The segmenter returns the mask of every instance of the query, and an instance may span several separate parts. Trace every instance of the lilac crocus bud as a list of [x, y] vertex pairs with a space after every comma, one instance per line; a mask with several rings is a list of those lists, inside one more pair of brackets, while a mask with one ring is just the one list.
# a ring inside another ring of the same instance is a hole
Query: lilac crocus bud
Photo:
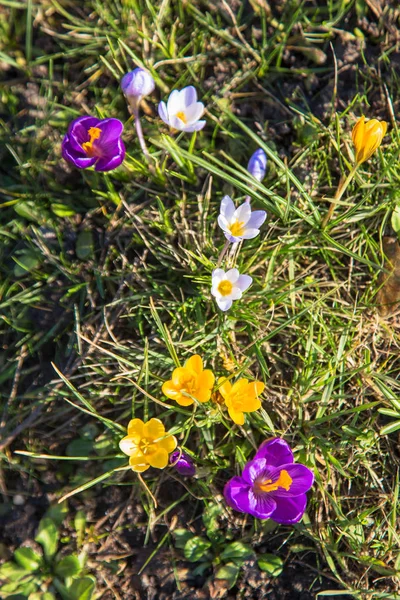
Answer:
[[260, 148], [253, 153], [250, 159], [248, 164], [247, 169], [254, 178], [261, 182], [265, 177], [267, 162], [267, 157], [264, 151]]
[[121, 88], [124, 94], [128, 97], [140, 98], [151, 94], [155, 88], [155, 83], [153, 77], [146, 71], [139, 67], [124, 75], [121, 81]]
[[183, 476], [195, 476], [196, 468], [194, 462], [190, 456], [181, 450], [177, 449], [169, 456], [170, 464], [174, 466], [178, 473]]

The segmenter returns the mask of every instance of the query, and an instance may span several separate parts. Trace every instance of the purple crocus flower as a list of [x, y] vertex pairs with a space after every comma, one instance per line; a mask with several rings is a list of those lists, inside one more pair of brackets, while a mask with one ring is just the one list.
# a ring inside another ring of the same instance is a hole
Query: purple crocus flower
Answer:
[[123, 162], [125, 155], [125, 147], [121, 137], [123, 126], [122, 122], [114, 118], [110, 118], [102, 120], [91, 116], [83, 116], [76, 119], [70, 123], [67, 134], [64, 137], [62, 144], [62, 154], [63, 158], [77, 167], [83, 169], [94, 166], [96, 171], [110, 171], [116, 168]]
[[267, 157], [264, 151], [260, 148], [253, 153], [250, 159], [248, 164], [247, 169], [250, 173], [256, 179], [261, 182], [265, 177], [267, 162]]
[[234, 477], [225, 485], [224, 494], [227, 504], [235, 510], [246, 513], [260, 519], [266, 519], [270, 518], [281, 524], [291, 524], [299, 522], [305, 511], [307, 500], [306, 493], [314, 483], [314, 475], [312, 471], [302, 464], [295, 464], [292, 451], [286, 441], [280, 438], [275, 438], [262, 444], [253, 459], [247, 463], [240, 477]]
[[174, 466], [180, 475], [185, 476], [195, 476], [196, 468], [194, 462], [190, 456], [181, 450], [177, 449], [169, 456], [170, 464]]
[[121, 88], [125, 95], [129, 97], [141, 98], [150, 94], [155, 90], [155, 83], [153, 77], [148, 72], [141, 68], [138, 67], [124, 75], [121, 81]]

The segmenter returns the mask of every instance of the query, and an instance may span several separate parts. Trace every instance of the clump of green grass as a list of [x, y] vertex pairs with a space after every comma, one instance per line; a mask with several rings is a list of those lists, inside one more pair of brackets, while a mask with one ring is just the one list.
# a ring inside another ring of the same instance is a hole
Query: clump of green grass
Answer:
[[[397, 430], [400, 422], [398, 321], [378, 319], [374, 302], [382, 260], [382, 240], [398, 200], [398, 131], [395, 118], [398, 77], [390, 62], [395, 10], [389, 5], [378, 18], [366, 4], [346, 5], [328, 2], [325, 6], [244, 4], [231, 9], [224, 3], [91, 2], [76, 7], [68, 2], [0, 2], [0, 71], [3, 82], [0, 100], [1, 227], [0, 262], [0, 302], [2, 351], [0, 355], [2, 494], [13, 493], [7, 482], [23, 472], [42, 479], [35, 456], [72, 460], [73, 470], [60, 482], [59, 497], [92, 484], [96, 495], [108, 484], [133, 486], [147, 516], [147, 541], [157, 521], [180, 503], [194, 503], [194, 517], [214, 500], [220, 507], [223, 484], [266, 437], [283, 436], [294, 446], [298, 458], [315, 468], [317, 478], [303, 523], [273, 532], [283, 557], [312, 555], [319, 575], [326, 573], [355, 598], [396, 598], [399, 569]], [[241, 372], [264, 381], [263, 410], [249, 415], [243, 429], [221, 420], [219, 413], [203, 406], [183, 410], [162, 406], [161, 386], [174, 366], [196, 352], [221, 376]], [[162, 486], [171, 473], [151, 471], [141, 482], [129, 471], [117, 445], [132, 417], [159, 417], [197, 457], [200, 477], [179, 487], [175, 502], [163, 504]], [[249, 193], [254, 207], [267, 210], [269, 216], [260, 237], [243, 245], [237, 259], [238, 269], [253, 276], [254, 285], [226, 316], [219, 313], [210, 296], [210, 275], [225, 240], [216, 223], [220, 200], [226, 192], [238, 202]], [[60, 159], [60, 143], [70, 120], [83, 113], [125, 118], [126, 167], [107, 175], [73, 170]], [[339, 182], [352, 164], [350, 132], [356, 118], [362, 113], [388, 120], [391, 125], [381, 151], [360, 169], [326, 229], [320, 227]], [[192, 144], [191, 136], [172, 137], [156, 116], [155, 103], [170, 90], [194, 84], [207, 107], [207, 127]], [[135, 64], [147, 67], [155, 78], [158, 93], [146, 101], [143, 125], [149, 148], [159, 167], [153, 171], [144, 163], [118, 82]], [[265, 525], [227, 513], [229, 528], [253, 546], [272, 538]], [[256, 147], [262, 147], [270, 157], [266, 180], [252, 188], [244, 167]], [[341, 43], [357, 49], [357, 70], [337, 56]], [[172, 539], [170, 532], [157, 538], [158, 551]], [[374, 70], [368, 57], [375, 57], [383, 75]], [[86, 427], [95, 426], [95, 435], [88, 440]]]

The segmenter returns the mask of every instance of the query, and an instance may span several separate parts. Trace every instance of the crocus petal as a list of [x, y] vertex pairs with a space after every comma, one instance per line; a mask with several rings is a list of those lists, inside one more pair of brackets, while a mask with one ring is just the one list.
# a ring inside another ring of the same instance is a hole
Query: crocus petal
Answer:
[[258, 459], [258, 458], [249, 461], [245, 466], [242, 473], [242, 477], [247, 483], [252, 485], [256, 479], [262, 476], [264, 480], [265, 479], [270, 479], [270, 475], [274, 470], [274, 468], [270, 468], [265, 459]]
[[248, 164], [247, 169], [250, 173], [256, 179], [261, 182], [264, 179], [266, 170], [267, 162], [267, 157], [264, 151], [260, 148], [253, 153], [250, 159]]
[[241, 299], [242, 295], [242, 292], [240, 288], [235, 286], [235, 288], [234, 286], [230, 295], [229, 294], [229, 299], [234, 300], [236, 300]]
[[232, 408], [228, 408], [228, 411], [229, 415], [234, 423], [239, 425], [243, 425], [244, 423], [244, 413], [240, 411], [238, 411]]
[[251, 285], [253, 280], [251, 276], [245, 275], [240, 275], [236, 283], [236, 285], [240, 288], [242, 292], [246, 291]]
[[212, 371], [208, 369], [205, 369], [201, 374], [199, 377], [198, 381], [198, 385], [207, 389], [211, 389], [214, 385], [215, 381], [215, 377]]
[[175, 449], [177, 445], [177, 441], [175, 437], [171, 435], [168, 435], [162, 439], [157, 440], [157, 447], [164, 449], [168, 454], [174, 450], [176, 450]]
[[230, 309], [232, 305], [232, 300], [225, 300], [217, 298], [216, 299], [217, 304], [221, 311], [225, 312], [226, 311]]
[[219, 393], [224, 397], [222, 398], [227, 398], [229, 395], [231, 391], [232, 387], [232, 385], [230, 381], [224, 377], [220, 377], [218, 380], [218, 389]]
[[250, 486], [240, 477], [234, 477], [226, 483], [224, 490], [224, 496], [228, 505], [232, 508], [239, 511], [243, 512], [247, 512], [246, 508], [249, 504], [249, 500]]
[[131, 436], [127, 436], [120, 440], [119, 445], [120, 448], [122, 452], [129, 456], [130, 456], [136, 453], [137, 449], [137, 445]]
[[140, 473], [145, 471], [149, 468], [150, 464], [145, 460], [147, 459], [134, 456], [131, 456], [129, 460], [129, 464], [132, 469], [134, 472], [138, 472]]
[[278, 523], [287, 525], [296, 523], [300, 521], [305, 511], [307, 500], [306, 493], [293, 498], [279, 497], [276, 508], [269, 517]]
[[168, 125], [169, 125], [169, 117], [166, 103], [162, 101], [161, 101], [158, 106], [158, 113], [161, 119]]
[[203, 364], [202, 360], [200, 356], [196, 354], [196, 355], [191, 356], [185, 363], [185, 368], [188, 369], [193, 372], [193, 373], [198, 375], [202, 373], [203, 369]]
[[179, 90], [173, 90], [170, 95], [167, 101], [167, 110], [169, 118], [174, 115], [181, 110], [183, 110], [185, 107], [182, 101], [181, 94]]
[[69, 148], [62, 146], [62, 155], [64, 159], [73, 164], [77, 167], [83, 169], [88, 168], [92, 166], [96, 163], [97, 158], [91, 158], [83, 156], [80, 156]]
[[165, 434], [165, 428], [162, 422], [159, 419], [153, 418], [143, 425], [143, 437], [148, 438], [152, 440], [157, 440], [158, 438], [162, 438]]
[[151, 453], [146, 456], [150, 465], [151, 466], [157, 468], [162, 469], [166, 467], [168, 463], [168, 453], [165, 449], [161, 448], [157, 445], [157, 449], [155, 452]]
[[191, 125], [195, 122], [197, 122], [203, 114], [204, 112], [204, 104], [200, 102], [195, 102], [186, 108], [185, 114], [186, 118], [188, 124]]
[[89, 140], [88, 130], [92, 127], [96, 127], [100, 124], [100, 120], [94, 117], [90, 116], [82, 116], [84, 117], [79, 117], [71, 122], [68, 128], [68, 135], [71, 137], [70, 142], [76, 150], [82, 150], [82, 144]]
[[137, 418], [130, 420], [127, 431], [129, 436], [136, 435], [140, 436], [138, 437], [143, 437], [143, 431], [144, 423], [141, 419]]
[[262, 443], [259, 448], [254, 458], [257, 459], [265, 459], [267, 464], [276, 467], [286, 464], [290, 464], [294, 462], [293, 453], [288, 443], [283, 438], [273, 438]]
[[271, 492], [275, 498], [286, 497], [295, 497], [305, 493], [311, 488], [314, 482], [314, 475], [312, 471], [304, 465], [291, 463], [293, 464], [283, 465], [274, 469], [270, 476], [271, 482], [273, 483], [279, 479], [282, 470], [286, 471], [292, 481], [288, 490], [280, 487], [275, 491]]
[[250, 218], [251, 214], [251, 209], [250, 204], [249, 202], [245, 202], [237, 208], [235, 212], [234, 217], [237, 221], [242, 222], [246, 225], [248, 222]]
[[229, 228], [229, 224], [226, 218], [221, 214], [218, 217], [217, 222], [218, 220], [218, 224], [223, 231], [227, 233], [230, 233]]
[[228, 222], [231, 221], [235, 212], [235, 206], [233, 200], [227, 195], [225, 195], [222, 199], [220, 207], [220, 213]]
[[220, 268], [217, 268], [213, 270], [212, 275], [213, 278], [219, 278], [220, 280], [224, 279], [225, 275], [225, 271], [224, 270]]
[[120, 138], [115, 143], [112, 156], [105, 156], [101, 158], [97, 161], [94, 170], [104, 172], [116, 169], [117, 167], [121, 165], [125, 157], [125, 148], [124, 144]]
[[233, 284], [237, 282], [239, 278], [239, 272], [237, 268], [231, 268], [233, 269], [229, 269], [225, 274], [225, 278]]
[[183, 107], [187, 107], [197, 102], [197, 92], [195, 87], [193, 86], [187, 86], [180, 91], [180, 96]]
[[264, 222], [266, 218], [267, 214], [265, 211], [261, 210], [257, 211], [253, 211], [247, 223], [247, 228], [254, 229], [259, 229]]
[[249, 230], [246, 226], [246, 229], [241, 237], [241, 239], [253, 239], [258, 236], [260, 232], [259, 229], [253, 229], [249, 228]]
[[265, 519], [270, 518], [276, 509], [277, 503], [275, 499], [269, 494], [261, 494], [263, 495], [254, 494], [253, 489], [249, 493], [249, 510], [245, 512], [247, 512], [253, 516], [260, 519]]
[[124, 127], [122, 122], [118, 119], [112, 118], [108, 118], [99, 122], [97, 126], [101, 131], [100, 138], [96, 142], [99, 147], [109, 144], [111, 142], [116, 142], [121, 135]]
[[206, 123], [206, 121], [205, 120], [201, 120], [191, 125], [185, 126], [186, 127], [182, 130], [188, 133], [194, 132], [203, 129]]

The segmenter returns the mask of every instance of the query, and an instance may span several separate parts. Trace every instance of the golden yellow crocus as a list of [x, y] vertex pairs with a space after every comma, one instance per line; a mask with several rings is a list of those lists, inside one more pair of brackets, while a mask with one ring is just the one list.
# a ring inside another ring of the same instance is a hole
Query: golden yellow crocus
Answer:
[[170, 399], [175, 400], [180, 406], [188, 406], [193, 404], [195, 399], [202, 403], [207, 402], [211, 396], [211, 391], [215, 381], [215, 377], [211, 370], [203, 369], [203, 363], [200, 355], [194, 355], [185, 362], [184, 367], [179, 367], [174, 370], [172, 374], [172, 379], [165, 382], [162, 387], [163, 393]]
[[249, 381], [243, 378], [238, 380], [232, 385], [227, 379], [222, 377], [218, 381], [219, 386], [218, 391], [224, 400], [224, 404], [227, 406], [229, 415], [236, 424], [244, 425], [244, 413], [256, 411], [261, 407], [261, 403], [258, 397], [263, 391], [265, 387], [264, 383], [257, 381]]
[[360, 164], [368, 160], [381, 144], [382, 140], [386, 133], [388, 124], [384, 121], [379, 121], [376, 119], [372, 119], [366, 122], [364, 115], [357, 122], [352, 131], [352, 138], [356, 152], [356, 163]]
[[158, 418], [152, 418], [146, 423], [137, 418], [130, 421], [128, 425], [128, 435], [121, 440], [119, 444], [121, 450], [129, 456], [129, 463], [133, 471], [140, 473], [147, 470], [150, 466], [161, 469], [167, 467], [169, 454], [176, 448], [177, 444], [176, 438], [170, 434], [166, 434], [163, 423]]

